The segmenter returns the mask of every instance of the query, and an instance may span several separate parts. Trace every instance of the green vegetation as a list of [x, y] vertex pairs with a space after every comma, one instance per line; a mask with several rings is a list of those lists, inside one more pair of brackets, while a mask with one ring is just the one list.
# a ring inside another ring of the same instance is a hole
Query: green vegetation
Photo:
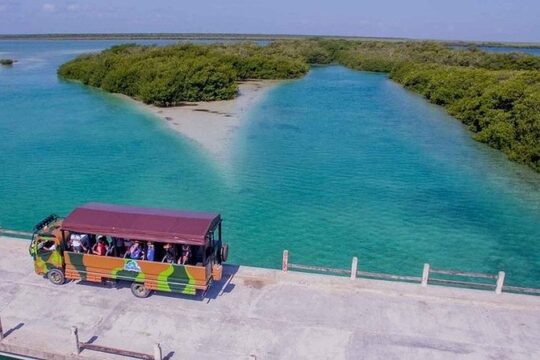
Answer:
[[475, 133], [475, 139], [502, 151], [515, 161], [526, 164], [540, 172], [540, 71], [501, 70], [497, 71], [466, 67], [431, 65], [404, 64], [394, 69], [391, 74], [392, 79], [421, 94], [434, 103], [446, 107], [449, 113], [459, 119]]
[[249, 79], [282, 79], [297, 78], [305, 74], [308, 70], [307, 64], [297, 57], [277, 53], [266, 47], [262, 47], [251, 44], [223, 45], [177, 45], [164, 47], [128, 45], [114, 46], [98, 54], [82, 56], [61, 66], [58, 72], [61, 77], [80, 81], [84, 84], [102, 88], [107, 91], [125, 94], [159, 106], [170, 106], [187, 101], [199, 101], [222, 100], [234, 98], [237, 92], [237, 81]]
[[3, 65], [8, 66], [13, 65], [13, 64], [15, 61], [11, 59], [0, 59], [0, 65]]
[[185, 101], [229, 99], [237, 94], [237, 81], [248, 79], [288, 79], [301, 77], [308, 71], [309, 65], [338, 63], [356, 70], [387, 72], [393, 80], [422, 95], [431, 102], [445, 107], [447, 111], [468, 126], [478, 140], [506, 153], [510, 159], [527, 165], [540, 172], [540, 57], [523, 54], [486, 53], [475, 48], [453, 49], [442, 43], [405, 41], [358, 41], [324, 38], [277, 40], [266, 46], [250, 44], [178, 45], [163, 47], [147, 47], [132, 45], [117, 46], [98, 54], [80, 57], [61, 66], [59, 70], [60, 76], [113, 92], [119, 92], [161, 106], [169, 106]]

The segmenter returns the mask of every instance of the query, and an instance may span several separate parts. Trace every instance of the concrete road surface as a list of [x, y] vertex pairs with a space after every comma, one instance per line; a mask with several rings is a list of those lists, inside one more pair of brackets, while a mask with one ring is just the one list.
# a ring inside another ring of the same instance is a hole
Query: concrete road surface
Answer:
[[[33, 272], [32, 260], [27, 253], [27, 241], [0, 238], [0, 317], [7, 336], [0, 343], [0, 351], [13, 351], [50, 359], [72, 358], [74, 343], [70, 330], [73, 325], [78, 327], [81, 341], [92, 341], [96, 344], [152, 354], [153, 343], [160, 343], [166, 359], [476, 359], [540, 359], [540, 297], [507, 294], [497, 295], [492, 292], [449, 288], [367, 280], [360, 280], [246, 267], [229, 266], [224, 280], [215, 286], [203, 297], [156, 294], [146, 299], [134, 298], [128, 287], [111, 287], [73, 282], [60, 286], [55, 286]], [[84, 350], [79, 357], [85, 359], [116, 359], [120, 357]]]

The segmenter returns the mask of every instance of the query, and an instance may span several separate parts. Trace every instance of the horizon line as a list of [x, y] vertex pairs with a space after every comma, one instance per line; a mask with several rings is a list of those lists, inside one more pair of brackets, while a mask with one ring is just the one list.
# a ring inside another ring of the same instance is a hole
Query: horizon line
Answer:
[[363, 36], [361, 35], [324, 35], [302, 34], [275, 34], [253, 33], [222, 33], [176, 32], [117, 32], [67, 33], [56, 33], [18, 33], [8, 34], [0, 33], [0, 40], [13, 39], [56, 38], [69, 39], [89, 38], [93, 37], [106, 38], [117, 38], [142, 39], [151, 38], [156, 40], [179, 39], [185, 38], [212, 39], [220, 39], [249, 38], [260, 40], [271, 40], [287, 38], [323, 38], [360, 40], [405, 41], [433, 41], [454, 44], [482, 44], [497, 45], [514, 44], [522, 46], [540, 47], [540, 42], [512, 41], [474, 40], [446, 39], [422, 38], [394, 37]]

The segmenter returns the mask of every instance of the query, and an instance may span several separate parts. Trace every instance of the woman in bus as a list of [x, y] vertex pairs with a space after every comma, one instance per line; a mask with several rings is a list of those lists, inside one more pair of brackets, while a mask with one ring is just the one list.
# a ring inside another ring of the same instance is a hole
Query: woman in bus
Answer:
[[142, 247], [139, 241], [134, 241], [128, 251], [126, 253], [124, 257], [127, 258], [129, 257], [131, 259], [138, 260], [142, 259], [143, 255]]
[[92, 251], [93, 254], [101, 256], [105, 256], [107, 254], [108, 248], [104, 237], [103, 236], [99, 236], [96, 244], [93, 246]]
[[178, 260], [178, 264], [182, 264], [183, 265], [187, 264], [191, 256], [191, 252], [190, 247], [189, 245], [182, 245], [182, 249], [181, 247], [182, 252], [181, 255]]

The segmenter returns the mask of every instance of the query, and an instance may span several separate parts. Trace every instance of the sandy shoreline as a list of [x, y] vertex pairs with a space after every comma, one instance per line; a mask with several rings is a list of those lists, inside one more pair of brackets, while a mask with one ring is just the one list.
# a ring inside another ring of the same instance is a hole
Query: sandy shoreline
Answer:
[[239, 83], [239, 94], [235, 99], [222, 101], [202, 102], [187, 103], [181, 106], [165, 108], [146, 104], [133, 100], [139, 107], [153, 114], [165, 122], [172, 129], [189, 139], [196, 142], [212, 155], [217, 158], [222, 159], [227, 155], [234, 136], [244, 117], [251, 107], [264, 97], [267, 91], [280, 82], [276, 80], [254, 80]]

